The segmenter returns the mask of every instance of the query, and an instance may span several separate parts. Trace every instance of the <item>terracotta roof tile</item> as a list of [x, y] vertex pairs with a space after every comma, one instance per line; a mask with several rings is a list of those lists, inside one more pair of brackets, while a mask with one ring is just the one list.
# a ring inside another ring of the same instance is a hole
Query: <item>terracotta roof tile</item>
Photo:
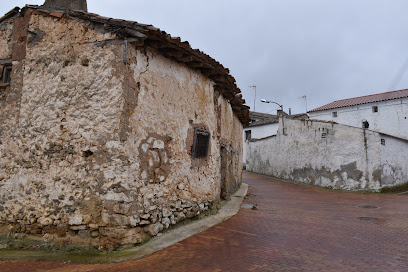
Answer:
[[326, 110], [339, 108], [352, 106], [364, 104], [390, 100], [404, 98], [408, 97], [408, 89], [403, 89], [405, 90], [401, 90], [395, 91], [382, 93], [371, 95], [352, 98], [348, 99], [338, 100], [317, 108], [310, 111], [308, 112], [314, 112]]
[[[138, 40], [141, 45], [149, 45], [154, 47], [166, 56], [199, 71], [213, 80], [216, 84], [214, 88], [230, 101], [231, 106], [238, 117], [244, 125], [248, 124], [250, 120], [249, 115], [249, 107], [244, 105], [245, 100], [238, 96], [241, 92], [237, 86], [234, 79], [229, 73], [230, 71], [217, 61], [198, 49], [193, 49], [188, 42], [182, 42], [179, 37], [173, 37], [169, 34], [151, 25], [141, 24], [135, 22], [105, 17], [92, 13], [71, 10], [73, 11], [65, 11], [68, 17], [75, 18], [81, 20], [104, 24], [110, 31], [114, 31], [118, 34], [118, 38], [123, 38], [132, 37]], [[46, 9], [41, 6], [27, 5], [24, 9], [34, 9], [40, 12], [65, 12], [58, 10], [52, 10]], [[190, 55], [190, 59], [185, 57]], [[5, 21], [8, 17], [3, 18]], [[18, 13], [17, 9], [14, 13]]]
[[55, 17], [59, 18], [63, 17], [63, 13], [53, 12], [51, 12], [50, 15]]

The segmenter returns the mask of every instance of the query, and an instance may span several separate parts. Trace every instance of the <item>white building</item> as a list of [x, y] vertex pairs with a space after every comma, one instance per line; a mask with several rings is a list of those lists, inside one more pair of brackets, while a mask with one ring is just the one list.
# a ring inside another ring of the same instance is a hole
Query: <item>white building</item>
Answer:
[[[252, 139], [260, 139], [272, 136], [277, 134], [279, 127], [279, 122], [282, 116], [278, 110], [278, 115], [256, 112], [250, 112], [250, 116], [251, 120], [250, 124], [244, 128], [243, 135], [243, 142], [244, 140], [243, 151], [243, 164], [245, 165], [247, 162], [247, 146], [245, 143], [246, 142]], [[294, 119], [301, 118], [307, 118], [309, 117], [305, 114], [287, 115], [289, 114], [284, 113], [284, 119], [290, 118]]]
[[246, 127], [244, 129], [244, 140], [247, 140], [253, 138], [257, 139], [267, 137], [273, 135], [277, 133], [279, 126], [279, 122], [278, 117], [279, 116], [265, 113], [254, 112], [250, 112], [251, 123]]
[[355, 127], [366, 128], [383, 133], [404, 139], [408, 139], [408, 89], [404, 90], [383, 93], [366, 96], [347, 99], [335, 101], [310, 111], [309, 113], [310, 119], [330, 121]]
[[243, 135], [244, 144], [243, 147], [243, 161], [244, 167], [247, 162], [247, 145], [245, 145], [245, 142], [253, 138], [258, 139], [264, 138], [272, 135], [276, 135], [279, 127], [278, 115], [275, 115], [257, 112], [250, 112], [251, 123], [246, 127], [244, 128]]

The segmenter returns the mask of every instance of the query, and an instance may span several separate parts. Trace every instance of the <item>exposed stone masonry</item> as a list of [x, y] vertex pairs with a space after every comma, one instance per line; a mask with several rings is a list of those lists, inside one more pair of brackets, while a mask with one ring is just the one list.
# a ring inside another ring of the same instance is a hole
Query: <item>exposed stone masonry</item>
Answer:
[[[105, 29], [99, 24], [72, 19], [61, 13], [50, 13], [28, 8], [19, 13], [0, 20], [0, 65], [12, 64], [12, 83], [0, 86], [0, 234], [48, 240], [60, 246], [79, 245], [111, 250], [131, 246], [142, 242], [185, 219], [217, 208], [223, 188], [231, 188], [221, 195], [226, 199], [241, 182], [242, 123], [230, 103], [216, 89], [212, 80], [198, 71], [168, 58], [155, 48], [131, 43], [127, 47], [118, 34]], [[210, 132], [209, 156], [200, 164], [191, 158], [191, 132], [195, 126], [201, 126]], [[221, 173], [222, 155], [225, 161], [234, 162], [228, 173]], [[228, 148], [221, 154], [221, 146]], [[127, 57], [124, 63], [124, 49]]]

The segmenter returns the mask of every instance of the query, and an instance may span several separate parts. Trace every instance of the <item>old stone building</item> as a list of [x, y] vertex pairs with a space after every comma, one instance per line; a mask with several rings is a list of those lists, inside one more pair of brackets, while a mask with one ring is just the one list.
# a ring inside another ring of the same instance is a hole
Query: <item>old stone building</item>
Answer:
[[104, 17], [87, 12], [86, 1], [47, 0], [44, 5], [15, 8], [0, 19], [0, 69], [1, 73], [0, 96], [0, 234], [24, 234], [51, 239], [62, 244], [76, 243], [112, 249], [122, 246], [130, 246], [144, 241], [186, 218], [191, 218], [218, 205], [220, 198], [227, 198], [241, 185], [242, 153], [242, 128], [249, 120], [248, 110], [229, 70], [204, 53], [152, 26]]

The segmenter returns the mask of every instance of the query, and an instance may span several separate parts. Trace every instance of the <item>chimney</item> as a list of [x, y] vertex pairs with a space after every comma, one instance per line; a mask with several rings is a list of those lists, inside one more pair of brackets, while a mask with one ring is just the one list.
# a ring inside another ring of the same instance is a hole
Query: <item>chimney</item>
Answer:
[[43, 5], [44, 8], [54, 9], [61, 10], [77, 10], [87, 12], [87, 4], [86, 0], [45, 0], [45, 2]]

